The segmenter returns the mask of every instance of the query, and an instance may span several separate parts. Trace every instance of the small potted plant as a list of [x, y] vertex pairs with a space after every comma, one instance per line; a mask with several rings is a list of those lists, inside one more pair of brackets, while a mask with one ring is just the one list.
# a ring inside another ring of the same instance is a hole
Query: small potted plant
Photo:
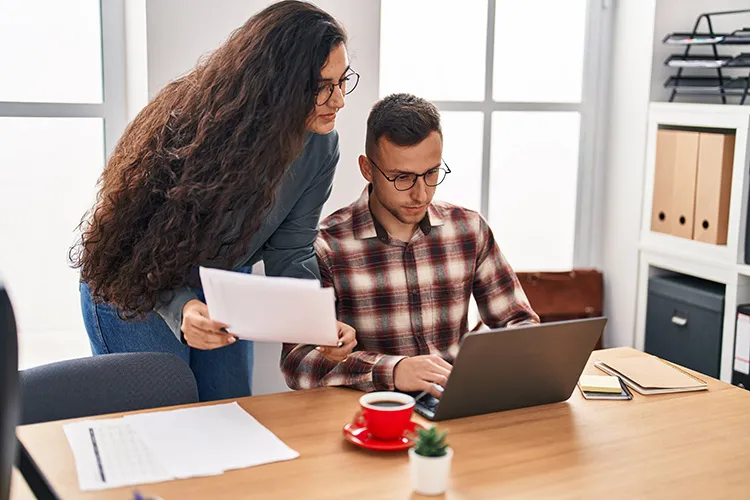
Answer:
[[446, 442], [446, 432], [440, 433], [434, 425], [429, 430], [419, 429], [415, 445], [409, 451], [412, 488], [418, 493], [426, 495], [437, 495], [445, 493], [453, 455], [453, 451]]

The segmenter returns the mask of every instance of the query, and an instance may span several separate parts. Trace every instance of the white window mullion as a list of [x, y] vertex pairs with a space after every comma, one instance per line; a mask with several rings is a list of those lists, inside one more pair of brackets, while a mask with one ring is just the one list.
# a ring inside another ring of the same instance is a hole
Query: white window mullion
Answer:
[[490, 176], [491, 162], [492, 124], [492, 112], [489, 108], [493, 102], [494, 55], [495, 39], [496, 0], [488, 0], [488, 6], [487, 25], [485, 85], [484, 102], [487, 107], [484, 111], [482, 166], [481, 213], [485, 218], [489, 218]]
[[105, 104], [79, 104], [57, 103], [38, 103], [0, 102], [0, 116], [25, 117], [100, 117], [104, 116], [105, 108]]
[[580, 154], [578, 188], [579, 194], [577, 202], [576, 231], [574, 254], [574, 266], [599, 266], [601, 262], [599, 236], [603, 211], [604, 139], [607, 128], [607, 110], [604, 105], [609, 82], [608, 73], [611, 39], [610, 35], [613, 11], [611, 3], [604, 0], [589, 0], [587, 11], [588, 16], [584, 60], [584, 71], [581, 112], [581, 135], [579, 147]]
[[110, 155], [127, 124], [126, 101], [126, 71], [125, 8], [123, 0], [106, 0], [101, 2], [102, 28], [102, 40], [104, 96], [104, 107], [102, 115], [105, 120], [105, 147], [106, 157]]

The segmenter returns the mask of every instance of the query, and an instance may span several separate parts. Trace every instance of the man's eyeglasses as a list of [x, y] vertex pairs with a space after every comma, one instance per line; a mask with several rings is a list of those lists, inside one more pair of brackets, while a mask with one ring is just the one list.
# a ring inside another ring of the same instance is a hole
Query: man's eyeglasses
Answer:
[[350, 73], [349, 73], [336, 83], [324, 84], [318, 87], [315, 96], [317, 105], [320, 106], [324, 105], [329, 101], [333, 94], [336, 86], [338, 86], [343, 95], [347, 95], [354, 91], [359, 81], [360, 75], [352, 70]]
[[392, 178], [390, 177], [368, 157], [368, 161], [389, 181], [393, 183], [395, 188], [399, 191], [408, 191], [415, 185], [419, 177], [423, 177], [425, 184], [430, 187], [435, 187], [444, 181], [447, 174], [452, 172], [444, 160], [441, 160], [441, 165], [433, 168], [422, 174], [408, 173], [402, 173]]

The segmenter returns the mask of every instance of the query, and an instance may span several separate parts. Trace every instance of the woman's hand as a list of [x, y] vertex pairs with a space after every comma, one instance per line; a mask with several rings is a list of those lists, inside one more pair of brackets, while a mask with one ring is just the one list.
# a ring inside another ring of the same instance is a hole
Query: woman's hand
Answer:
[[207, 305], [197, 299], [193, 299], [186, 303], [183, 308], [181, 329], [186, 343], [192, 347], [203, 350], [209, 350], [219, 348], [233, 343], [238, 339], [234, 336], [226, 332], [227, 325], [220, 322], [211, 320], [208, 313]]
[[336, 363], [344, 361], [357, 345], [356, 332], [354, 328], [344, 323], [337, 321], [338, 335], [342, 347], [326, 347], [320, 346], [315, 348], [327, 359]]

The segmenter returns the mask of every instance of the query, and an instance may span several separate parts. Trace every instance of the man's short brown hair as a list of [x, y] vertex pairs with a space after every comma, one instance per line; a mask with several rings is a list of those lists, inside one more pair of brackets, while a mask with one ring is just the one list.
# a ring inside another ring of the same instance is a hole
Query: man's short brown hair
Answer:
[[399, 146], [405, 147], [417, 145], [435, 131], [442, 137], [442, 132], [439, 113], [436, 107], [428, 101], [410, 94], [400, 93], [390, 95], [376, 103], [371, 110], [367, 123], [366, 146], [365, 150], [368, 157], [373, 158], [377, 157], [378, 142], [382, 137]]

